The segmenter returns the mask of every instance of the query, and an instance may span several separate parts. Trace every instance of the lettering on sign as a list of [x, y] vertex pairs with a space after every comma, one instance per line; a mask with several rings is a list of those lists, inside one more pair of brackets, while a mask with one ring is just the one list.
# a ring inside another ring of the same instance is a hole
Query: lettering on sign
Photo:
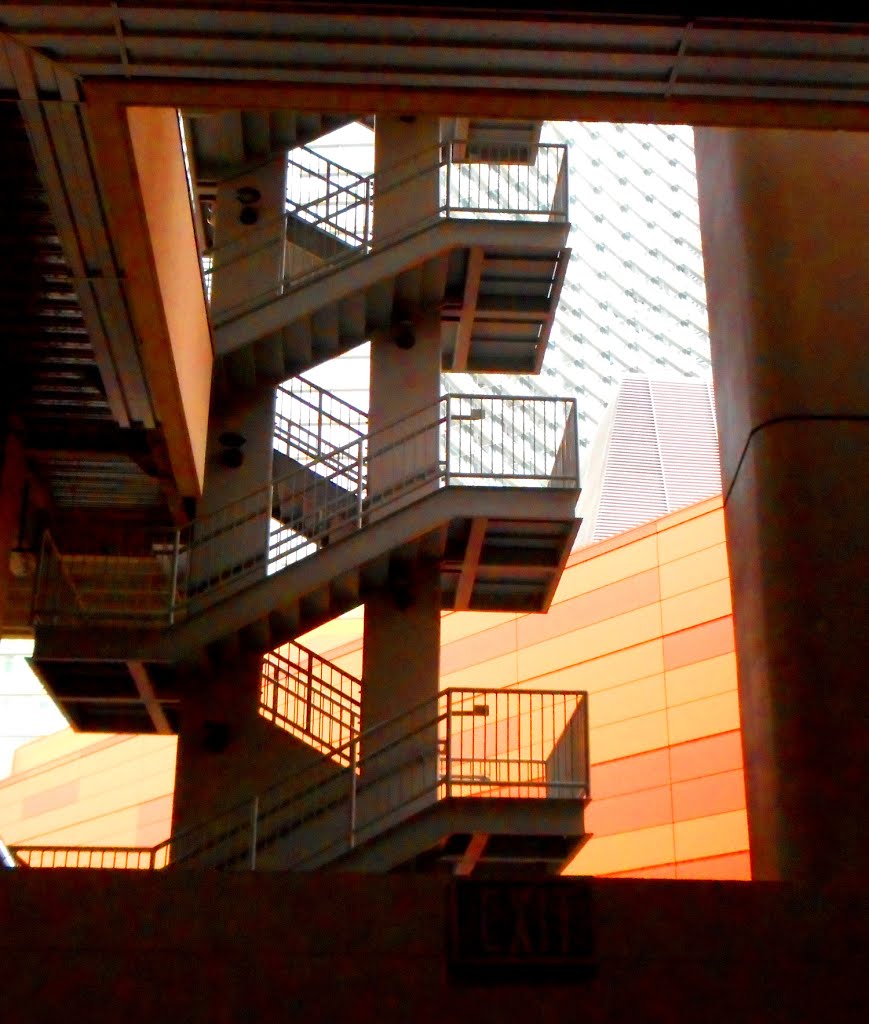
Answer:
[[449, 926], [449, 961], [452, 972], [462, 977], [520, 978], [526, 980], [532, 977], [587, 977], [593, 954], [591, 914], [591, 888], [585, 880], [572, 878], [522, 882], [499, 881], [455, 880], [450, 891]]

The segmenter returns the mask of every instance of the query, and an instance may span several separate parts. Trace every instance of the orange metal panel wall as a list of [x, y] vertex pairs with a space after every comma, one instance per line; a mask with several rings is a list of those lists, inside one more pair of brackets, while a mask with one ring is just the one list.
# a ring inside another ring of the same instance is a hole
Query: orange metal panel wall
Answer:
[[14, 774], [0, 784], [0, 833], [8, 844], [113, 845], [151, 846], [165, 839], [170, 832], [175, 763], [176, 740], [172, 737], [106, 735], [97, 737], [65, 731], [28, 744], [16, 757]]
[[[594, 837], [568, 868], [569, 873], [699, 878], [748, 878], [749, 864], [733, 634], [721, 498], [715, 498], [572, 554], [549, 615], [447, 613], [442, 620], [441, 685], [585, 689], [589, 691], [593, 798], [586, 818]], [[159, 841], [168, 830], [174, 740], [109, 737], [49, 770], [32, 769], [0, 786], [0, 823], [8, 841], [147, 843]], [[361, 616], [338, 619], [301, 640], [355, 675], [361, 672]], [[37, 815], [24, 817], [23, 801], [46, 804]], [[111, 779], [100, 789], [95, 780], [98, 771], [108, 771]], [[67, 788], [79, 779], [79, 796]], [[157, 742], [147, 753], [139, 743]], [[64, 796], [64, 807], [48, 807]]]
[[[750, 873], [729, 581], [721, 500], [719, 496], [573, 553], [548, 615], [446, 614], [442, 622], [441, 685], [575, 688], [589, 690], [593, 799], [586, 818], [594, 837], [567, 870], [571, 873], [679, 878], [748, 878]], [[361, 637], [349, 638], [344, 625], [340, 646], [328, 625], [305, 640], [352, 672], [361, 668]]]

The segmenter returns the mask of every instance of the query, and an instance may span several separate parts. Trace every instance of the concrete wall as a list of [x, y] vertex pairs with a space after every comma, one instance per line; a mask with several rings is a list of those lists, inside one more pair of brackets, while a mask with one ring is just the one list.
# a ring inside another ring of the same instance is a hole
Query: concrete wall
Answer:
[[0, 875], [0, 1011], [8, 1024], [77, 1018], [91, 1024], [166, 1020], [220, 1024], [245, 1020], [426, 1022], [587, 1021], [591, 1024], [764, 1021], [770, 1024], [821, 1019], [841, 1023], [866, 1020], [865, 952], [869, 936], [862, 892], [792, 888], [766, 883], [599, 880], [574, 882], [588, 899], [587, 925], [592, 951], [590, 972], [572, 972], [565, 981], [521, 981], [515, 969], [488, 985], [472, 970], [464, 981], [450, 976], [446, 953], [448, 881], [422, 876], [285, 875], [167, 872], [155, 874], [24, 870]]

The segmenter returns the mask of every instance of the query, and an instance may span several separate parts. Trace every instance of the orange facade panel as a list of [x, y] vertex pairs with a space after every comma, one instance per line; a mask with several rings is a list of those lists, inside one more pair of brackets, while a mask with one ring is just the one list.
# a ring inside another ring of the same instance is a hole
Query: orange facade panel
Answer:
[[671, 823], [606, 836], [594, 837], [577, 855], [565, 870], [565, 874], [592, 874], [597, 875], [633, 871], [638, 868], [668, 864], [675, 861], [674, 827]]
[[517, 640], [520, 646], [527, 647], [543, 641], [650, 605], [657, 601], [660, 595], [657, 570], [648, 570], [586, 593], [576, 595], [553, 604], [546, 615], [526, 615], [517, 621]]
[[661, 596], [666, 599], [695, 589], [703, 585], [729, 579], [729, 572], [725, 542], [723, 541], [710, 547], [670, 562], [661, 564], [659, 571]]
[[746, 851], [749, 847], [746, 810], [741, 809], [688, 820], [675, 822], [673, 827], [675, 847], [675, 859], [679, 861], [697, 859], [729, 853]]
[[665, 668], [669, 670], [731, 652], [735, 649], [732, 615], [727, 615], [712, 621], [706, 622], [664, 637], [664, 652]]
[[[592, 802], [586, 819], [594, 836], [572, 864], [569, 872], [647, 877], [745, 877], [748, 863], [744, 792], [733, 635], [719, 497], [573, 555], [548, 616], [451, 612], [442, 616], [441, 686], [574, 689], [589, 691]], [[150, 842], [169, 818], [167, 788], [154, 760], [123, 766], [130, 753], [112, 745], [133, 742], [111, 737], [89, 748], [102, 755], [75, 763], [80, 747], [59, 745], [54, 755], [73, 766], [52, 779], [55, 787], [81, 775], [83, 792], [68, 807], [32, 819], [44, 841], [52, 827], [67, 834], [72, 814], [88, 820], [83, 833], [104, 836], [113, 828], [129, 842]], [[321, 627], [302, 641], [355, 675], [362, 675], [362, 616], [343, 619], [339, 628]], [[15, 799], [49, 789], [46, 776], [19, 790]], [[102, 782], [85, 777], [97, 762], [105, 769]], [[0, 785], [0, 812], [10, 787]], [[123, 817], [135, 798], [138, 814]], [[669, 561], [659, 561], [660, 547], [668, 553]]]
[[710, 857], [694, 860], [680, 861], [675, 866], [675, 877], [682, 879], [745, 880], [751, 880], [751, 871], [750, 854], [747, 850], [741, 852]]
[[670, 769], [672, 778], [675, 782], [703, 777], [742, 768], [743, 763], [740, 731], [732, 730], [670, 747]]
[[589, 804], [585, 820], [588, 831], [598, 837], [633, 831], [639, 829], [671, 823], [673, 816], [673, 809], [670, 786], [661, 786], [654, 788], [646, 788], [638, 792], [606, 798], [597, 797]]
[[674, 784], [672, 788], [672, 809], [674, 820], [679, 821], [744, 809], [746, 805], [744, 774], [741, 769], [707, 776]]
[[668, 748], [663, 748], [636, 755], [616, 759], [603, 763], [593, 763], [591, 769], [591, 780], [592, 792], [596, 800], [669, 784], [670, 778], [670, 760]]
[[675, 744], [710, 735], [717, 732], [739, 729], [739, 707], [736, 689], [730, 692], [709, 697], [667, 709], [667, 717], [669, 742]]
[[710, 696], [731, 691], [736, 688], [736, 666], [735, 653], [732, 652], [665, 672], [668, 705], [675, 706]]
[[723, 509], [719, 508], [706, 514], [669, 527], [659, 527], [657, 539], [659, 563], [663, 564], [679, 559], [691, 554], [720, 544], [724, 536]]
[[726, 579], [703, 585], [662, 601], [661, 606], [662, 629], [665, 634], [675, 633], [731, 614], [732, 608], [729, 580]]

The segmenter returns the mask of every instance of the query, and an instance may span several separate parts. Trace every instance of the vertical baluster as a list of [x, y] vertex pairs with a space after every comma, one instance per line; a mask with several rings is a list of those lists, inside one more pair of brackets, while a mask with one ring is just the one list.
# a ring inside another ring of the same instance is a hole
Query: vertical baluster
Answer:
[[445, 416], [444, 432], [445, 434], [445, 457], [444, 480], [446, 486], [450, 486], [451, 443], [452, 397], [447, 395], [444, 402]]
[[356, 520], [357, 528], [361, 529], [363, 524], [363, 442], [361, 438], [356, 444], [356, 473], [357, 477], [356, 500]]
[[446, 694], [446, 726], [445, 749], [445, 776], [446, 788], [445, 792], [448, 799], [452, 796], [452, 739], [453, 699], [454, 695], [452, 690], [448, 690]]
[[350, 764], [349, 768], [350, 778], [349, 823], [348, 837], [350, 849], [356, 846], [357, 790], [358, 748], [359, 744], [357, 736], [351, 744], [350, 753]]
[[175, 620], [176, 600], [176, 595], [178, 582], [180, 551], [180, 528], [176, 528], [174, 532], [174, 540], [171, 579], [170, 587], [169, 626], [173, 625]]

